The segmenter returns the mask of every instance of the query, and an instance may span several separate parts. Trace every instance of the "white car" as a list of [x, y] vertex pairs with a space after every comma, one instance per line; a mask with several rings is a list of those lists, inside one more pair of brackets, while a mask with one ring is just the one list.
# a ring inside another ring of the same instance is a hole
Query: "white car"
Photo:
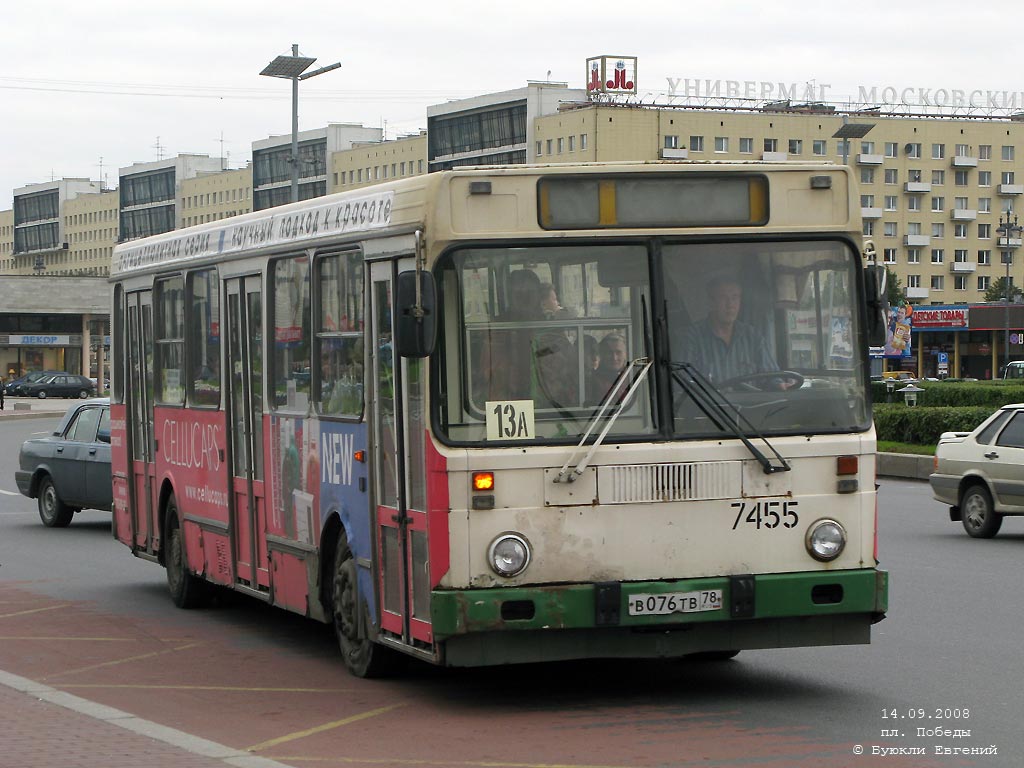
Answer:
[[1001, 407], [972, 432], [946, 432], [941, 435], [936, 449], [933, 472], [929, 478], [935, 499], [950, 505], [950, 520], [961, 521], [966, 532], [974, 538], [990, 538], [998, 534], [1004, 515], [1024, 515], [1024, 404], [1012, 404]]

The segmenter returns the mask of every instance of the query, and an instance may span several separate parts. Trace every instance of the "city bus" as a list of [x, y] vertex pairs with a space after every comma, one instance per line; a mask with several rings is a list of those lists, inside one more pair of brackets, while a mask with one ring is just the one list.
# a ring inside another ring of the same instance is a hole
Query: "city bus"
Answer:
[[848, 168], [827, 164], [653, 162], [455, 169], [316, 198], [120, 244], [113, 256], [113, 533], [136, 556], [165, 566], [171, 599], [183, 609], [202, 603], [213, 589], [232, 590], [333, 626], [346, 667], [357, 676], [381, 675], [409, 656], [451, 667], [588, 658], [730, 658], [741, 650], [870, 643], [870, 629], [887, 611], [888, 575], [878, 568], [874, 432], [869, 391], [868, 345], [885, 341], [884, 271], [863, 247], [856, 188]]

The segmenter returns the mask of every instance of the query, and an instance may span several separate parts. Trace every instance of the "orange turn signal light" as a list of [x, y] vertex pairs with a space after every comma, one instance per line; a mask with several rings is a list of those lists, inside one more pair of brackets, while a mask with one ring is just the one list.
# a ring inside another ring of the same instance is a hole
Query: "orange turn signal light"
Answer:
[[474, 491], [490, 491], [494, 489], [494, 476], [493, 472], [474, 472], [472, 476], [472, 486]]
[[841, 456], [837, 457], [836, 474], [840, 476], [849, 475], [857, 475], [859, 467], [859, 460], [857, 455], [851, 456]]
[[358, 450], [354, 452], [354, 460], [361, 463], [365, 463], [366, 459], [366, 454], [364, 450]]

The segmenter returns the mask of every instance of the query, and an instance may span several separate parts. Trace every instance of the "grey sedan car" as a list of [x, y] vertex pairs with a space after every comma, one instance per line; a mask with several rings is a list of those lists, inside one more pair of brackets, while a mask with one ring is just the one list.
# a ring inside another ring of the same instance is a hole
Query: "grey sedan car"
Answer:
[[69, 525], [75, 512], [85, 508], [110, 510], [112, 501], [109, 398], [81, 402], [69, 408], [56, 430], [47, 437], [29, 439], [21, 446], [16, 482], [21, 493], [37, 500], [40, 519], [46, 527], [65, 527]]
[[935, 499], [950, 505], [950, 520], [961, 522], [968, 535], [977, 538], [991, 538], [998, 533], [1005, 515], [1024, 515], [1024, 404], [1012, 404], [1001, 407], [972, 432], [947, 432], [942, 434], [936, 449], [933, 472], [929, 478]]

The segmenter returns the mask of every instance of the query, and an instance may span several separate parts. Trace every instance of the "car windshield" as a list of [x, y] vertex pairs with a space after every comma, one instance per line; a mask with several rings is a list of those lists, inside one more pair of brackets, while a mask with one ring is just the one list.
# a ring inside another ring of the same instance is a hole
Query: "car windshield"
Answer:
[[[697, 244], [659, 242], [457, 249], [438, 264], [444, 328], [439, 346], [439, 420], [446, 437], [453, 442], [480, 443], [512, 441], [577, 442], [597, 418], [610, 427], [607, 440], [650, 436], [715, 437], [735, 431], [707, 401], [709, 397], [743, 413], [744, 430], [773, 434], [860, 431], [869, 427], [861, 333], [856, 308], [858, 255], [837, 241]], [[664, 350], [649, 373], [644, 366], [657, 350]], [[709, 395], [693, 391], [693, 379], [701, 380]]]

